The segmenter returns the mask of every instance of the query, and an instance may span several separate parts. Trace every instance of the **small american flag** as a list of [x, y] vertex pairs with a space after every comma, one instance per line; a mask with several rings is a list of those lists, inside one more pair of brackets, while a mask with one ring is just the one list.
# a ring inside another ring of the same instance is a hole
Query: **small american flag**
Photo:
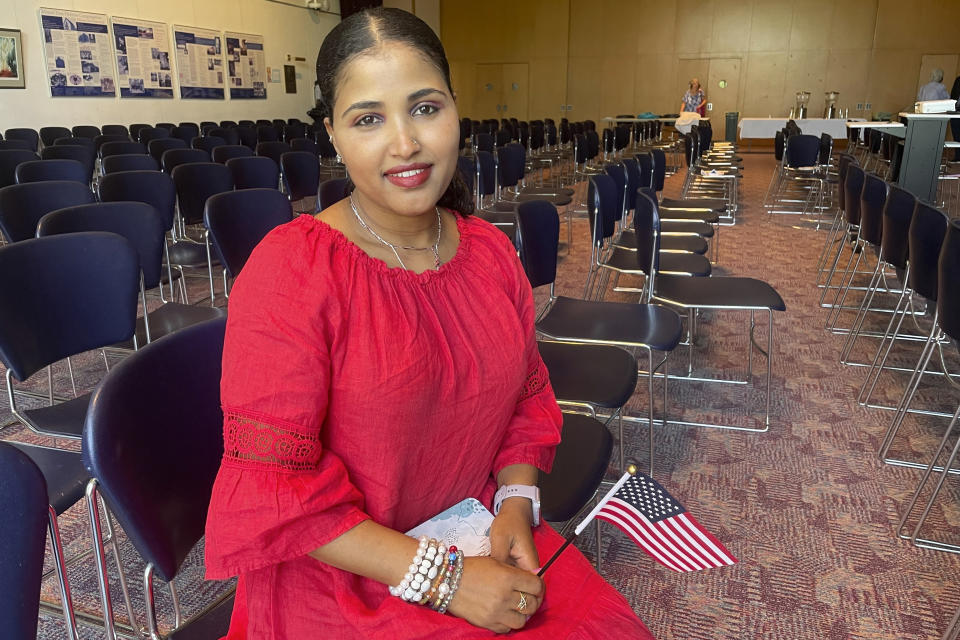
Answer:
[[629, 535], [653, 558], [668, 568], [678, 572], [686, 572], [735, 564], [736, 560], [718, 540], [701, 525], [660, 485], [650, 477], [638, 472], [627, 479], [596, 513], [596, 517], [613, 523]]

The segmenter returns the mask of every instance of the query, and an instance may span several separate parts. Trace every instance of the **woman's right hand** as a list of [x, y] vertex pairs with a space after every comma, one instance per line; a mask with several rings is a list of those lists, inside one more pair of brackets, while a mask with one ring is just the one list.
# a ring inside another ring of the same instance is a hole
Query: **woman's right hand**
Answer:
[[[464, 619], [475, 625], [500, 634], [524, 627], [528, 617], [534, 614], [542, 602], [544, 591], [544, 584], [541, 578], [532, 573], [500, 562], [490, 557], [464, 557], [464, 565], [459, 588], [450, 603], [448, 610], [451, 614]], [[521, 600], [522, 593], [527, 604], [520, 612], [517, 607]]]

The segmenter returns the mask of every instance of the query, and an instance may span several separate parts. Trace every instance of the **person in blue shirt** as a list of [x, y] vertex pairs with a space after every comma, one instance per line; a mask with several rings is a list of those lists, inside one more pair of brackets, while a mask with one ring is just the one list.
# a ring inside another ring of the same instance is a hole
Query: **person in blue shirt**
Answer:
[[948, 99], [950, 96], [945, 87], [942, 83], [943, 79], [943, 70], [938, 68], [933, 70], [930, 77], [930, 82], [922, 86], [919, 90], [917, 100], [922, 101]]

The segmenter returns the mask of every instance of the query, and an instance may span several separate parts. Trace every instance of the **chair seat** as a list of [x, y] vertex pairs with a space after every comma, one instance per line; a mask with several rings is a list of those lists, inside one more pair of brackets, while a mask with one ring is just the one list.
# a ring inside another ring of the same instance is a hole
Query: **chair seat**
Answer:
[[202, 614], [190, 620], [178, 630], [166, 636], [167, 640], [213, 640], [223, 637], [227, 634], [234, 604], [235, 593], [222, 600], [213, 607]]
[[525, 191], [514, 197], [510, 194], [507, 195], [506, 199], [500, 202], [520, 204], [527, 201], [540, 200], [548, 202], [558, 207], [567, 205], [572, 202], [572, 195], [563, 194], [537, 193], [529, 193]]
[[681, 199], [667, 198], [663, 198], [659, 204], [660, 210], [677, 209], [705, 209], [712, 210], [718, 213], [725, 213], [727, 206], [727, 201], [723, 199], [697, 198], [687, 198]]
[[[698, 277], [707, 277], [713, 272], [709, 259], [702, 255], [690, 253], [673, 253], [661, 252], [659, 273], [675, 275], [686, 275]], [[640, 269], [636, 251], [628, 249], [614, 248], [613, 254], [604, 262], [608, 267], [628, 273], [635, 272], [639, 275]]]
[[595, 419], [588, 416], [564, 413], [563, 418], [562, 439], [556, 450], [551, 473], [539, 472], [538, 483], [541, 495], [541, 515], [543, 520], [554, 522], [563, 522], [571, 519], [591, 500], [604, 477], [609, 464], [613, 446], [613, 438], [604, 425]]
[[[207, 257], [206, 248], [204, 244], [199, 243], [188, 240], [181, 240], [169, 247], [169, 257], [171, 264], [187, 267], [207, 267]], [[214, 264], [218, 264], [217, 258], [213, 257]]]
[[8, 441], [6, 442], [24, 453], [35, 463], [42, 473], [46, 481], [49, 502], [58, 516], [78, 502], [84, 495], [87, 482], [90, 476], [83, 464], [80, 453]]
[[629, 303], [588, 301], [560, 296], [556, 300], [545, 317], [537, 324], [536, 329], [545, 336], [555, 340], [614, 344], [631, 347], [644, 346], [663, 351], [669, 351], [675, 348], [681, 337], [681, 319], [675, 312], [663, 306]]
[[538, 344], [541, 357], [549, 372], [550, 382], [556, 397], [561, 400], [586, 403], [598, 407], [613, 409], [623, 407], [634, 392], [638, 377], [637, 361], [630, 353], [618, 347], [541, 341]]
[[678, 233], [694, 233], [704, 238], [712, 238], [715, 234], [714, 229], [711, 225], [705, 222], [693, 220], [687, 221], [665, 221], [661, 220], [661, 234]]
[[[226, 309], [207, 306], [191, 305], [169, 302], [162, 305], [148, 314], [152, 341], [186, 327], [226, 315]], [[138, 316], [136, 334], [138, 345], [142, 346], [146, 344], [146, 332], [143, 318]], [[133, 350], [133, 341], [131, 340], [114, 346], [118, 348]]]
[[747, 309], [770, 309], [785, 312], [785, 303], [777, 291], [767, 283], [757, 279], [742, 277], [727, 277], [693, 278], [663, 275], [658, 275], [655, 285], [655, 299], [685, 307], [708, 308], [726, 308], [735, 307]]
[[573, 196], [575, 192], [573, 188], [565, 187], [535, 187], [527, 186], [522, 189], [520, 193], [522, 195], [536, 195]]
[[90, 398], [89, 393], [76, 398], [49, 406], [21, 411], [22, 415], [27, 419], [36, 430], [50, 434], [71, 437], [79, 437], [82, 431]]
[[[707, 243], [703, 238], [695, 235], [683, 235], [665, 236], [661, 235], [661, 250], [668, 252], [684, 252], [702, 255], [706, 253], [708, 248]], [[616, 242], [614, 246], [627, 249], [636, 249], [636, 238], [635, 233], [626, 233], [626, 230]]]

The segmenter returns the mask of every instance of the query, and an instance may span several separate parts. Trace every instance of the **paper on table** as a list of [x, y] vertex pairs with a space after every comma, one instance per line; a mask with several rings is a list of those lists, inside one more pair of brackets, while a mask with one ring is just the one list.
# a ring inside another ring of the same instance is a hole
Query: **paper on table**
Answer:
[[485, 556], [490, 555], [489, 531], [494, 517], [476, 498], [467, 498], [406, 532], [410, 536], [417, 538], [422, 535], [442, 541], [446, 546], [455, 545], [462, 550], [465, 556]]

